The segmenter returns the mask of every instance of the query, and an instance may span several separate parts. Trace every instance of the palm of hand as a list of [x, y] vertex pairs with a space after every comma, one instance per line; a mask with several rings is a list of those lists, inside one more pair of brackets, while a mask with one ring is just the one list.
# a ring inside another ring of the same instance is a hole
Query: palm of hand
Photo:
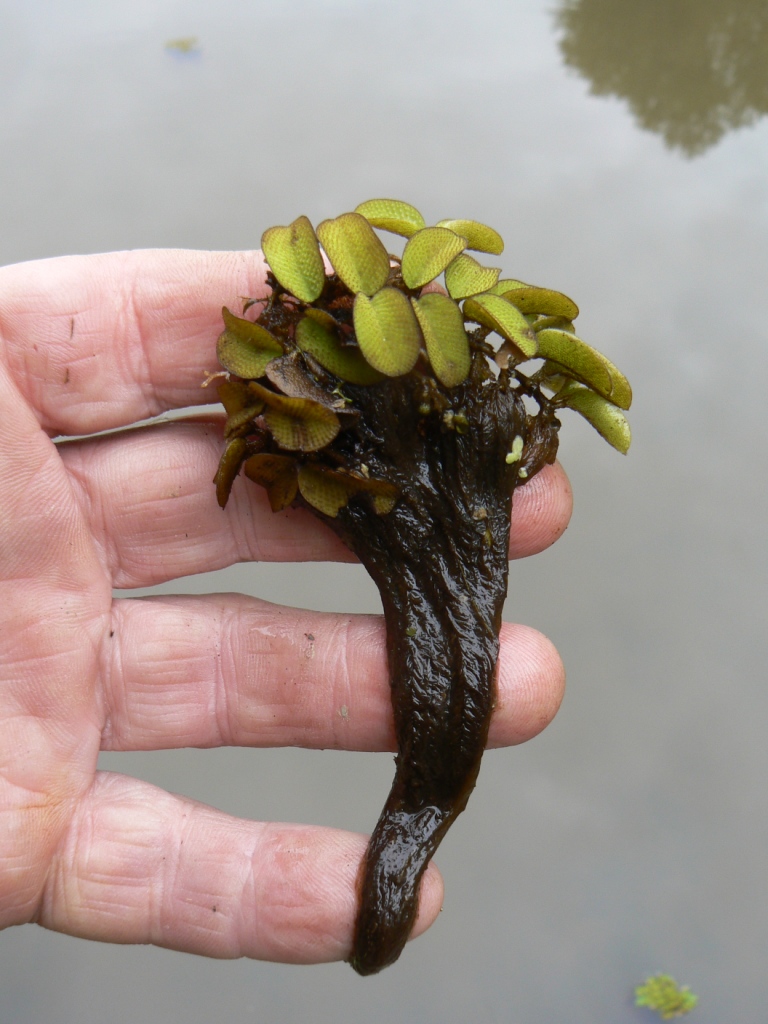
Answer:
[[[57, 930], [110, 941], [147, 942], [217, 956], [249, 956], [303, 963], [343, 958], [349, 950], [355, 907], [355, 880], [365, 838], [327, 829], [240, 821], [133, 779], [96, 770], [99, 750], [234, 745], [341, 746], [365, 750], [390, 748], [393, 742], [382, 628], [378, 619], [283, 610], [277, 631], [275, 607], [237, 594], [113, 601], [112, 587], [138, 587], [251, 559], [348, 559], [348, 553], [311, 517], [295, 511], [272, 515], [260, 488], [237, 486], [225, 514], [217, 508], [211, 480], [220, 450], [220, 428], [209, 416], [54, 446], [51, 436], [92, 434], [207, 400], [199, 385], [212, 364], [220, 307], [237, 295], [259, 295], [264, 268], [253, 254], [150, 252], [46, 261], [0, 269], [0, 822], [0, 927], [34, 921]], [[497, 746], [530, 738], [554, 716], [562, 691], [562, 668], [550, 644], [532, 630], [509, 626], [503, 635], [500, 707], [490, 737]], [[555, 540], [567, 523], [571, 498], [562, 471], [553, 467], [522, 492], [516, 513], [516, 555], [532, 553]], [[417, 933], [433, 921], [441, 902], [440, 877], [433, 868], [425, 878]], [[295, 637], [317, 636], [316, 657], [307, 662]], [[301, 676], [309, 707], [283, 682]]]

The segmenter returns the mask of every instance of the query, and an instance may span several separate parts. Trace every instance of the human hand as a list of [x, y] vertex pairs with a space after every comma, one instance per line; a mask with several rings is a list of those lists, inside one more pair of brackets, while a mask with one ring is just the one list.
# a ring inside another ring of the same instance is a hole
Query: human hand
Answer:
[[[53, 444], [52, 437], [87, 435], [212, 400], [199, 385], [215, 367], [221, 305], [264, 293], [264, 266], [258, 253], [146, 251], [48, 260], [0, 268], [0, 927], [32, 921], [58, 931], [104, 941], [147, 943], [218, 957], [249, 957], [297, 963], [341, 960], [349, 954], [356, 907], [356, 878], [367, 840], [361, 836], [324, 828], [242, 821], [126, 776], [95, 770], [99, 751], [236, 745], [395, 749], [383, 625], [379, 617], [325, 614], [282, 608], [236, 594], [113, 600], [112, 589], [142, 587], [248, 560], [351, 560], [350, 554], [320, 522], [300, 509], [273, 514], [262, 489], [238, 480], [225, 512], [218, 508], [211, 480], [221, 451], [221, 425], [211, 416], [161, 423], [138, 430]], [[494, 746], [523, 742], [545, 727], [558, 709], [564, 681], [560, 660], [549, 642], [530, 628], [503, 626], [498, 699], [489, 741]], [[560, 466], [550, 466], [516, 492], [511, 555], [519, 557], [545, 548], [564, 531], [570, 512], [570, 489]], [[415, 936], [431, 925], [442, 903], [442, 882], [434, 865], [424, 878]], [[305, 658], [305, 633], [315, 637], [314, 658]]]

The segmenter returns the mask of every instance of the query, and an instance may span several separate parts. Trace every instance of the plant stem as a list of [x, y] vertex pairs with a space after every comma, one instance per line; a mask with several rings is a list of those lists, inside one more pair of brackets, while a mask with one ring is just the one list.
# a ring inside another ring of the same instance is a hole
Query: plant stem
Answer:
[[[467, 416], [468, 429], [462, 433], [446, 428], [443, 414], [419, 415], [418, 383], [405, 376], [386, 385], [386, 396], [355, 388], [355, 406], [362, 411], [354, 455], [365, 461], [373, 475], [396, 482], [402, 493], [393, 511], [378, 516], [366, 502], [351, 503], [335, 518], [326, 520], [363, 562], [380, 591], [387, 629], [389, 666], [398, 750], [394, 783], [369, 844], [361, 878], [361, 901], [350, 963], [361, 974], [373, 974], [397, 959], [410, 934], [417, 910], [419, 882], [439, 843], [465, 805], [477, 779], [495, 699], [495, 678], [502, 610], [507, 590], [511, 503], [519, 466], [505, 462], [515, 437], [527, 435], [530, 422], [520, 395], [506, 376], [489, 377], [479, 356], [467, 383], [449, 391], [451, 407]], [[547, 461], [555, 457], [556, 426], [552, 429]]]

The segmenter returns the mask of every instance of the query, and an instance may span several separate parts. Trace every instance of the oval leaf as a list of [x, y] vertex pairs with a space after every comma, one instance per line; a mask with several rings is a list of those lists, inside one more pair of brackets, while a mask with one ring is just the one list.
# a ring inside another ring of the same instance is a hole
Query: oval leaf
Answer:
[[336, 517], [340, 509], [348, 503], [350, 494], [347, 488], [332, 471], [309, 465], [299, 467], [298, 476], [298, 486], [303, 498], [316, 509], [330, 517]]
[[306, 216], [301, 216], [287, 226], [278, 226], [267, 229], [262, 236], [261, 247], [272, 272], [283, 287], [304, 302], [312, 302], [321, 294], [325, 281], [325, 269], [314, 229]]
[[386, 249], [365, 217], [357, 212], [343, 214], [335, 219], [323, 221], [317, 228], [317, 234], [337, 274], [352, 292], [372, 295], [385, 285], [389, 277], [390, 261]]
[[578, 412], [615, 448], [624, 455], [628, 451], [631, 441], [631, 434], [628, 422], [622, 411], [615, 405], [587, 388], [579, 388], [569, 391], [562, 401], [562, 405]]
[[343, 346], [336, 333], [328, 329], [315, 319], [310, 317], [306, 317], [298, 323], [296, 330], [296, 341], [299, 348], [313, 356], [320, 365], [343, 380], [352, 384], [366, 386], [380, 382], [384, 377], [368, 363], [360, 350]]
[[442, 220], [438, 222], [438, 226], [448, 228], [467, 239], [466, 248], [497, 255], [503, 253], [504, 245], [502, 237], [492, 228], [475, 220]]
[[261, 401], [249, 406], [247, 406], [229, 416], [225, 424], [224, 431], [225, 439], [237, 434], [243, 435], [249, 432], [248, 428], [252, 425], [255, 418], [262, 412], [264, 405]]
[[503, 295], [507, 292], [518, 288], [529, 287], [528, 285], [521, 281], [514, 279], [501, 279], [492, 287], [487, 290], [491, 294], [504, 296]]
[[247, 379], [254, 379], [262, 376], [268, 362], [284, 353], [279, 341], [261, 325], [248, 320], [237, 317], [224, 306], [222, 313], [226, 329], [219, 337], [217, 343], [217, 356], [223, 368], [239, 377]]
[[302, 398], [291, 398], [276, 394], [256, 383], [252, 383], [251, 387], [255, 394], [264, 401], [268, 408], [264, 414], [264, 420], [272, 436], [279, 446], [287, 450], [312, 451], [318, 450], [329, 444], [339, 433], [340, 423], [335, 413], [325, 406], [311, 400]]
[[396, 504], [399, 494], [399, 488], [385, 480], [363, 477], [347, 472], [310, 464], [299, 468], [299, 488], [305, 500], [327, 515], [335, 517], [340, 509], [348, 503], [349, 499], [359, 494], [366, 494], [371, 500], [375, 511], [381, 515], [388, 513]]
[[575, 333], [575, 327], [572, 322], [562, 317], [556, 316], [551, 316], [538, 319], [532, 324], [534, 331], [538, 332], [545, 329], [554, 328], [565, 331], [572, 334]]
[[293, 458], [269, 453], [259, 453], [247, 459], [243, 468], [246, 476], [266, 489], [272, 511], [276, 512], [290, 505], [296, 497], [297, 489], [297, 466]]
[[372, 501], [375, 511], [381, 515], [388, 513], [395, 505], [400, 493], [397, 486], [385, 480], [368, 477], [364, 478], [357, 475], [337, 473], [336, 475], [346, 487], [350, 496], [362, 493], [368, 496]]
[[253, 394], [246, 383], [229, 380], [224, 380], [218, 387], [217, 391], [219, 400], [222, 404], [229, 418], [254, 403]]
[[227, 445], [221, 458], [213, 481], [216, 487], [217, 501], [222, 509], [226, 506], [233, 483], [239, 472], [244, 459], [247, 446], [246, 441], [241, 438], [235, 438]]
[[550, 289], [533, 286], [521, 286], [502, 293], [503, 297], [513, 304], [525, 314], [536, 314], [561, 317], [571, 321], [578, 316], [579, 309], [575, 302], [567, 296], [561, 293]]
[[421, 287], [439, 276], [466, 246], [466, 239], [447, 228], [441, 227], [429, 227], [416, 232], [408, 241], [403, 252], [401, 268], [403, 280], [408, 287], [413, 289]]
[[338, 434], [340, 425], [334, 413], [322, 406], [318, 406], [303, 399], [286, 399], [287, 402], [297, 403], [295, 409], [292, 413], [270, 407], [264, 414], [264, 420], [274, 439], [281, 448], [306, 452], [320, 450], [329, 444]]
[[336, 411], [345, 409], [344, 399], [327, 391], [307, 371], [305, 362], [297, 351], [289, 355], [272, 361], [266, 369], [265, 376], [278, 392], [288, 397], [309, 399]]
[[384, 515], [391, 511], [395, 505], [399, 496], [399, 491], [396, 486], [386, 481], [372, 479], [367, 481], [360, 489], [371, 496], [374, 508], [377, 514]]
[[328, 330], [335, 330], [340, 326], [338, 321], [332, 314], [325, 310], [314, 307], [308, 307], [305, 311], [306, 316], [320, 324]]
[[399, 376], [409, 372], [417, 361], [421, 344], [421, 334], [416, 317], [408, 298], [396, 288], [384, 288], [370, 299], [363, 294], [357, 294], [353, 309], [354, 326], [358, 344], [367, 362], [375, 369], [387, 376]]
[[445, 281], [447, 290], [453, 299], [461, 299], [485, 292], [492, 288], [498, 279], [500, 272], [498, 268], [485, 267], [473, 258], [465, 253], [460, 253], [448, 266], [445, 271]]
[[469, 343], [461, 310], [451, 298], [438, 293], [428, 293], [412, 303], [422, 331], [431, 365], [439, 381], [448, 388], [456, 386], [466, 379], [470, 369], [471, 357]]
[[401, 201], [389, 199], [373, 199], [365, 202], [356, 207], [356, 212], [363, 216], [373, 227], [391, 232], [409, 238], [417, 231], [422, 229], [426, 226], [424, 218], [419, 211], [409, 204]]
[[565, 389], [577, 389], [580, 385], [572, 376], [568, 375], [562, 366], [555, 362], [545, 361], [540, 370], [540, 383], [558, 394], [563, 394], [567, 393]]
[[631, 387], [625, 376], [603, 355], [576, 336], [564, 330], [546, 329], [537, 333], [539, 350], [538, 355], [562, 366], [566, 372], [573, 375], [612, 403], [623, 409], [629, 409], [632, 399]]
[[534, 357], [538, 351], [536, 337], [524, 315], [513, 305], [500, 296], [486, 293], [466, 300], [463, 309], [465, 316], [496, 331], [513, 344], [528, 358]]

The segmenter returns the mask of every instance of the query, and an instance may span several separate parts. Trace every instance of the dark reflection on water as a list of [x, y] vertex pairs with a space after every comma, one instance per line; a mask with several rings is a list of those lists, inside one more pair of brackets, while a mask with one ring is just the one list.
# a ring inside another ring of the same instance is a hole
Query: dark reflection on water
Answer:
[[641, 126], [660, 134], [668, 145], [694, 157], [717, 143], [726, 132], [752, 123], [768, 112], [768, 3], [764, 0], [565, 0], [556, 16], [562, 35], [560, 45], [566, 64], [588, 78], [596, 95], [613, 94], [626, 100]]

